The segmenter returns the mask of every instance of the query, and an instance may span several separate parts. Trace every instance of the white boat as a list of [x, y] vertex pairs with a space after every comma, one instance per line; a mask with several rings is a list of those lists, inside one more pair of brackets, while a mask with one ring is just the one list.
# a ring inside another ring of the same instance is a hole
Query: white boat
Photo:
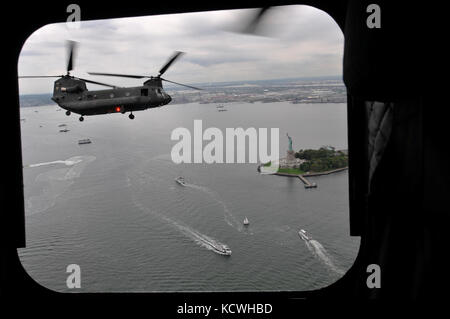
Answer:
[[232, 253], [231, 249], [227, 246], [226, 245], [222, 245], [222, 251], [224, 255], [230, 256]]
[[300, 237], [301, 238], [306, 241], [310, 241], [312, 238], [309, 236], [308, 235], [304, 229], [300, 229], [300, 231], [298, 233]]
[[183, 186], [186, 186], [186, 183], [183, 177], [179, 176], [181, 177], [179, 177], [174, 180], [178, 183]]
[[231, 249], [226, 245], [214, 244], [210, 243], [211, 247], [212, 247], [219, 253], [223, 255], [230, 256], [232, 253]]
[[249, 221], [247, 217], [246, 216], [243, 222], [243, 223], [245, 226], [249, 225]]

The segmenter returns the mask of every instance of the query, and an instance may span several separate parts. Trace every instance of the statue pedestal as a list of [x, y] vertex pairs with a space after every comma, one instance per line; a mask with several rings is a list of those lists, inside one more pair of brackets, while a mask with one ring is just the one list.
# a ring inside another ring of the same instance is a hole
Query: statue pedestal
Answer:
[[288, 149], [286, 158], [281, 159], [280, 162], [280, 167], [283, 168], [299, 168], [300, 164], [301, 164], [301, 160], [295, 158], [295, 153], [293, 150], [289, 150]]
[[293, 150], [288, 150], [287, 153], [286, 159], [286, 163], [294, 163], [296, 162], [295, 153]]

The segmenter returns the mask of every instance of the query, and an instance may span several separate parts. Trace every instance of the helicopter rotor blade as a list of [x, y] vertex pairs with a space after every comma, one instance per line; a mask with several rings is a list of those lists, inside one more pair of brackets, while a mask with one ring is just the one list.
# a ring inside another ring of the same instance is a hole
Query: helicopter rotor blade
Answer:
[[81, 78], [78, 78], [78, 79], [83, 81], [89, 83], [105, 86], [115, 88], [117, 88], [117, 86], [112, 85], [99, 82], [94, 81]]
[[[115, 73], [110, 73], [90, 72], [86, 72], [91, 75], [108, 76], [122, 77], [129, 78], [141, 79], [146, 78], [154, 78], [156, 77], [144, 75], [117, 74]], [[157, 75], [156, 78], [160, 78], [160, 76], [164, 74], [171, 65], [185, 52], [177, 51], [173, 54], [173, 55], [164, 65], [159, 71], [158, 77]]]
[[267, 13], [271, 7], [265, 7], [259, 8], [257, 12], [252, 16], [248, 22], [244, 22], [244, 26], [242, 28], [239, 32], [247, 34], [258, 34], [262, 24], [263, 24], [264, 17], [267, 16]]
[[74, 59], [76, 48], [78, 43], [76, 41], [68, 40], [66, 45], [67, 47], [68, 56], [67, 67], [67, 73], [68, 73], [73, 70], [74, 66]]
[[177, 82], [172, 81], [162, 78], [160, 78], [161, 80], [175, 84], [183, 86], [194, 89], [199, 90], [203, 90], [203, 89], [188, 85], [179, 83]]
[[18, 78], [45, 78], [58, 77], [62, 77], [65, 75], [46, 75], [44, 76], [18, 76]]
[[150, 78], [150, 76], [135, 75], [119, 74], [106, 73], [90, 72], [86, 72], [91, 75], [109, 76], [121, 77], [134, 78], [139, 79], [146, 78]]
[[184, 54], [184, 52], [179, 51], [175, 51], [174, 55], [169, 59], [163, 67], [159, 70], [159, 74], [158, 77], [159, 77], [164, 74], [174, 61], [180, 57], [180, 56]]

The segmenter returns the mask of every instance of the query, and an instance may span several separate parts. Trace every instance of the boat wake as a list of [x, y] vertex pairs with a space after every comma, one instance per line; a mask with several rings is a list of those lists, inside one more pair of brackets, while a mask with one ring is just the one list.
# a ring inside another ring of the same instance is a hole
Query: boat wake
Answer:
[[191, 227], [184, 225], [169, 218], [164, 216], [160, 217], [170, 224], [174, 226], [181, 232], [189, 238], [191, 239], [199, 245], [218, 254], [225, 255], [225, 253], [222, 253], [213, 247], [220, 247], [225, 245], [219, 241], [199, 232]]
[[[186, 183], [185, 187], [190, 187], [204, 192], [207, 194], [215, 201], [223, 207], [224, 217], [224, 219], [227, 224], [235, 229], [240, 232], [243, 232], [245, 229], [241, 221], [238, 220], [231, 212], [231, 211], [226, 204], [220, 197], [216, 192], [206, 187], [193, 184]], [[253, 234], [254, 233], [246, 231], [248, 232], [245, 233]]]
[[200, 246], [212, 251], [215, 253], [222, 255], [227, 255], [221, 252], [213, 247], [221, 247], [225, 245], [217, 240], [198, 231], [190, 227], [172, 219], [166, 216], [160, 214], [147, 208], [133, 198], [133, 203], [139, 208], [145, 212], [151, 213], [153, 215], [166, 222], [173, 227], [177, 229], [177, 230]]
[[343, 275], [345, 272], [338, 267], [333, 263], [331, 255], [330, 255], [322, 245], [321, 243], [316, 240], [312, 239], [308, 240], [304, 240], [308, 249], [319, 259], [331, 270], [338, 274]]
[[65, 160], [59, 160], [47, 162], [32, 164], [24, 166], [25, 167], [35, 167], [51, 165], [56, 164], [64, 164], [67, 166], [71, 166], [81, 162], [83, 160], [83, 156], [75, 156]]
[[60, 160], [29, 165], [29, 167], [36, 167], [57, 164], [64, 164], [70, 167], [54, 168], [38, 175], [35, 180], [35, 183], [42, 185], [42, 192], [38, 195], [30, 196], [26, 198], [26, 205], [25, 207], [26, 215], [33, 215], [37, 213], [43, 212], [55, 205], [56, 199], [66, 191], [75, 181], [81, 174], [89, 163], [95, 160], [96, 156], [75, 156], [65, 160]]
[[[253, 233], [250, 229], [246, 228], [242, 225], [242, 221], [238, 220], [232, 213], [228, 206], [226, 204], [221, 198], [219, 194], [207, 187], [193, 184], [194, 183], [189, 183], [189, 180], [185, 180], [183, 184], [184, 187], [191, 188], [203, 192], [209, 196], [217, 203], [222, 206], [224, 214], [224, 219], [227, 224], [231, 227], [237, 230], [237, 231], [252, 235]], [[136, 177], [142, 185], [147, 184], [149, 181], [163, 184], [167, 182], [167, 180], [156, 177], [155, 174], [144, 174], [140, 173], [140, 175]], [[164, 154], [160, 154], [153, 157], [147, 159], [147, 161], [167, 161], [171, 163], [170, 154], [166, 153]], [[175, 184], [169, 188], [173, 190], [178, 189]], [[128, 184], [130, 184], [130, 179], [128, 176]]]

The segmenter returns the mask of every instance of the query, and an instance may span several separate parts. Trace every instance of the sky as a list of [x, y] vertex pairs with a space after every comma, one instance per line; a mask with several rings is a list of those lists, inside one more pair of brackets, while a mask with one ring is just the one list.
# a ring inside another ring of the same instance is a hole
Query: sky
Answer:
[[[264, 16], [260, 34], [255, 35], [233, 32], [255, 13], [255, 9], [215, 11], [89, 21], [82, 21], [78, 29], [69, 28], [66, 23], [50, 24], [35, 31], [26, 41], [19, 56], [18, 75], [56, 75], [65, 74], [67, 59], [66, 40], [79, 41], [72, 75], [119, 86], [141, 86], [144, 80], [114, 77], [92, 76], [86, 72], [98, 72], [146, 75], [156, 75], [174, 51], [182, 51], [186, 53], [172, 65], [163, 76], [169, 80], [189, 84], [286, 78], [341, 75], [344, 37], [336, 22], [325, 12], [308, 6], [284, 6], [273, 8]], [[52, 93], [54, 78], [48, 79], [19, 79], [19, 94]], [[89, 90], [102, 89], [106, 87], [88, 84]]]

